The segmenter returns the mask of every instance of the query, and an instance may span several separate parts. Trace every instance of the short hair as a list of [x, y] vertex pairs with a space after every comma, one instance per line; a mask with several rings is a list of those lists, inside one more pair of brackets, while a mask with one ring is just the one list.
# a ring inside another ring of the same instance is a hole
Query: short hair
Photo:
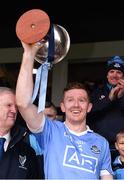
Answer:
[[73, 89], [81, 89], [86, 91], [90, 102], [90, 92], [85, 84], [78, 82], [71, 82], [67, 84], [63, 91], [63, 96], [65, 93], [66, 92]]
[[0, 93], [2, 93], [6, 91], [11, 92], [12, 94], [16, 94], [15, 93], [14, 89], [7, 87], [0, 86]]
[[122, 136], [124, 137], [124, 130], [121, 130], [120, 132], [116, 134], [116, 141], [118, 141], [119, 137]]

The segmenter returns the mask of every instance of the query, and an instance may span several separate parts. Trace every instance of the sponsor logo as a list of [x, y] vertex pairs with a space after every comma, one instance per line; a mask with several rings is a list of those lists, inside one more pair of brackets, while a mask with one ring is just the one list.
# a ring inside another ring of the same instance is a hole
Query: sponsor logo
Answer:
[[87, 172], [94, 173], [96, 172], [96, 167], [98, 163], [98, 159], [92, 156], [85, 155], [82, 153], [78, 153], [75, 148], [76, 147], [70, 146], [66, 146], [64, 157], [63, 164], [64, 166], [69, 167], [76, 169], [82, 170]]

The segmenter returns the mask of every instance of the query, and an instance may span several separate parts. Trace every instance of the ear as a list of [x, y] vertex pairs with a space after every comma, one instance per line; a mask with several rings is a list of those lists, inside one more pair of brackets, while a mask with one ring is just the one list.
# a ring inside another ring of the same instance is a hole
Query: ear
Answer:
[[63, 102], [60, 103], [61, 111], [64, 112], [65, 112], [65, 107]]
[[91, 111], [92, 107], [92, 103], [89, 103], [87, 112], [89, 113]]
[[118, 151], [118, 146], [116, 141], [115, 143], [115, 146]]

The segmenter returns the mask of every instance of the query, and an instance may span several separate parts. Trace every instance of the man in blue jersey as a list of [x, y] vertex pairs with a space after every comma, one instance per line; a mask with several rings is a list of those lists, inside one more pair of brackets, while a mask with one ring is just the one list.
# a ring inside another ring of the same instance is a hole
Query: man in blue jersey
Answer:
[[93, 132], [86, 124], [86, 118], [87, 114], [92, 108], [87, 90], [82, 84], [75, 82], [70, 84], [64, 89], [62, 102], [60, 104], [62, 112], [66, 113], [65, 114], [65, 122], [63, 123], [56, 120], [52, 121], [47, 117], [45, 116], [43, 112], [38, 113], [35, 105], [31, 103], [32, 94], [33, 90], [33, 84], [32, 71], [34, 62], [34, 58], [36, 53], [39, 48], [37, 44], [31, 45], [26, 44], [22, 42], [24, 50], [20, 71], [17, 83], [16, 94], [16, 98], [18, 107], [21, 114], [25, 120], [29, 128], [35, 135], [43, 152], [44, 158], [44, 164], [45, 178], [48, 179], [107, 179], [113, 179], [111, 165], [111, 160], [108, 142], [105, 138]]

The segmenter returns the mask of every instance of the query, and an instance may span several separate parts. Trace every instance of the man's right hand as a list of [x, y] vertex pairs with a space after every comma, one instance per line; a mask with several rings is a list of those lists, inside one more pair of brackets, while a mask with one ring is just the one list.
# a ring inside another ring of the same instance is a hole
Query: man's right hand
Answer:
[[112, 88], [109, 94], [109, 99], [112, 101], [118, 98], [118, 94], [120, 90], [121, 89], [117, 86], [113, 88]]

